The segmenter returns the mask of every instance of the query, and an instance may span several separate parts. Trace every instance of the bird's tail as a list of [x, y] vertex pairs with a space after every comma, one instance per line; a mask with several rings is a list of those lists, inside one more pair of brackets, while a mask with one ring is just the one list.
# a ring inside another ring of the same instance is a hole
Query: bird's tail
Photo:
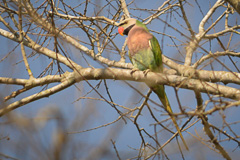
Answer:
[[168, 113], [169, 113], [172, 120], [178, 132], [178, 133], [180, 136], [186, 149], [189, 150], [187, 145], [183, 137], [179, 127], [175, 118], [173, 115], [170, 114], [173, 113], [169, 101], [165, 92], [164, 86], [162, 85], [158, 85], [156, 86], [151, 86], [151, 87], [149, 86], [157, 95], [165, 108]]

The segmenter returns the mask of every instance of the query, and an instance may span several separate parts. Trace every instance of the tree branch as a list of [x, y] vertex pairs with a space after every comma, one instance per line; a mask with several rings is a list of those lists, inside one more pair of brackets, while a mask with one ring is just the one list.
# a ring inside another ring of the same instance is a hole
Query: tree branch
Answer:
[[[200, 23], [199, 26], [199, 33], [195, 35], [195, 36], [189, 43], [186, 48], [186, 54], [185, 61], [184, 65], [186, 66], [190, 66], [192, 62], [192, 57], [194, 52], [197, 48], [199, 45], [200, 40], [202, 39], [207, 32], [208, 31], [205, 31], [204, 27], [207, 21], [218, 7], [222, 4], [222, 0], [218, 0], [208, 12], [204, 17]], [[213, 25], [210, 27], [211, 28]]]
[[238, 13], [239, 15], [240, 13], [240, 0], [226, 0], [227, 2], [231, 4], [231, 5]]
[[119, 0], [121, 5], [121, 7], [126, 17], [124, 18], [130, 18], [130, 14], [127, 7], [126, 2], [125, 0]]
[[54, 94], [74, 84], [75, 83], [74, 78], [70, 78], [72, 77], [70, 76], [61, 83], [60, 84], [48, 89], [32, 95], [15, 102], [1, 109], [0, 110], [0, 117], [13, 110], [29, 103], [45, 97], [49, 97], [49, 96]]
[[194, 67], [186, 66], [182, 65], [174, 62], [167, 58], [168, 57], [163, 56], [162, 58], [164, 63], [165, 64], [171, 68], [177, 71], [179, 75], [181, 75], [185, 77], [188, 77], [197, 79], [205, 81], [217, 82], [221, 82], [225, 84], [231, 83], [240, 84], [240, 74], [235, 72], [219, 71], [218, 71], [198, 70], [193, 68]]

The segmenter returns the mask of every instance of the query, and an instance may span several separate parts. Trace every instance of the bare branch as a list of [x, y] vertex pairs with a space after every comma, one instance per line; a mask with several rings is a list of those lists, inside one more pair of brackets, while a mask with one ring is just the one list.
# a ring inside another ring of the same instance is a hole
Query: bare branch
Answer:
[[121, 7], [125, 15], [125, 18], [130, 18], [130, 14], [128, 10], [127, 5], [125, 0], [119, 0], [119, 1], [121, 5]]
[[[181, 126], [181, 131], [186, 132], [185, 137], [193, 154], [199, 151], [199, 146], [203, 151], [210, 149], [205, 155], [218, 154], [226, 159], [235, 159], [235, 153], [228, 152], [238, 150], [239, 138], [237, 126], [240, 122], [237, 115], [240, 104], [240, 70], [239, 65], [240, 49], [238, 40], [240, 33], [239, 16], [233, 9], [238, 10], [239, 0], [194, 1], [174, 0], [127, 1], [123, 0], [116, 1], [102, 0], [93, 1], [87, 0], [77, 2], [62, 0], [31, 1], [21, 0], [1, 0], [0, 5], [0, 37], [1, 41], [0, 66], [0, 91], [0, 116], [2, 120], [0, 124], [0, 130], [4, 130], [0, 137], [4, 142], [6, 150], [12, 155], [18, 155], [23, 147], [28, 146], [30, 159], [60, 159], [66, 155], [71, 155], [70, 159], [139, 159], [171, 159], [173, 154], [184, 159], [188, 153], [181, 149], [175, 129], [165, 109], [155, 95], [148, 92], [145, 83], [156, 85], [165, 85], [166, 93], [173, 108], [172, 116], [176, 117], [177, 123]], [[161, 73], [139, 71], [131, 72], [134, 66], [130, 63], [126, 41], [126, 37], [122, 37], [117, 34], [117, 27], [120, 20], [132, 17], [141, 20], [158, 40], [163, 53], [162, 59], [167, 68]], [[135, 138], [120, 144], [118, 137], [123, 138], [123, 133]], [[42, 141], [42, 133], [48, 135], [47, 143]], [[87, 139], [93, 136], [97, 143], [93, 145]], [[86, 154], [80, 156], [76, 150], [80, 150]], [[10, 157], [6, 153], [2, 150], [3, 157]], [[128, 146], [127, 154], [122, 150]], [[18, 109], [25, 104], [26, 108]], [[51, 122], [51, 130], [45, 129], [49, 127]], [[58, 101], [52, 101], [55, 97]], [[79, 134], [74, 136], [68, 134]]]
[[49, 97], [49, 96], [54, 94], [74, 84], [75, 82], [73, 78], [70, 77], [66, 79], [60, 84], [48, 89], [32, 95], [28, 97], [24, 98], [9, 105], [1, 109], [0, 110], [0, 117], [17, 108], [24, 105], [37, 100], [45, 97]]
[[226, 0], [227, 2], [231, 4], [234, 9], [238, 12], [239, 15], [240, 13], [240, 0]]

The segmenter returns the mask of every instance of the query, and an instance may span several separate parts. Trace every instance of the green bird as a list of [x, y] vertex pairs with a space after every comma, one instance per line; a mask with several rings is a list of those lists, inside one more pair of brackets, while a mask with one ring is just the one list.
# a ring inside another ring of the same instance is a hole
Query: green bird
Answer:
[[[129, 18], [120, 22], [118, 29], [119, 34], [123, 36], [124, 35], [128, 35], [127, 44], [129, 51], [129, 56], [135, 70], [147, 71], [149, 70], [153, 72], [158, 72], [163, 73], [162, 53], [157, 39], [151, 34], [146, 26], [141, 22], [133, 18]], [[154, 85], [147, 83], [146, 83], [157, 95], [162, 103], [165, 109], [169, 114], [187, 150], [188, 150], [187, 144], [186, 143], [183, 137], [176, 120], [174, 116], [171, 115], [172, 111], [169, 101], [165, 92], [164, 85]]]

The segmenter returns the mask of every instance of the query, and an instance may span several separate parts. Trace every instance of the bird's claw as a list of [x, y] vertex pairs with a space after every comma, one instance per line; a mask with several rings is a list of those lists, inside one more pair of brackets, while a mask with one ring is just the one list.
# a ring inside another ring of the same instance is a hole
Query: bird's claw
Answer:
[[140, 70], [136, 68], [135, 68], [133, 68], [130, 73], [131, 75], [135, 72]]
[[149, 71], [150, 73], [150, 69], [147, 69], [143, 71], [145, 78], [147, 75]]
[[[148, 72], [152, 71], [149, 69], [147, 69], [143, 71], [144, 76], [147, 77], [145, 76], [149, 73]], [[137, 71], [141, 71], [139, 69], [135, 68], [133, 68], [130, 73], [131, 74], [132, 74]]]

